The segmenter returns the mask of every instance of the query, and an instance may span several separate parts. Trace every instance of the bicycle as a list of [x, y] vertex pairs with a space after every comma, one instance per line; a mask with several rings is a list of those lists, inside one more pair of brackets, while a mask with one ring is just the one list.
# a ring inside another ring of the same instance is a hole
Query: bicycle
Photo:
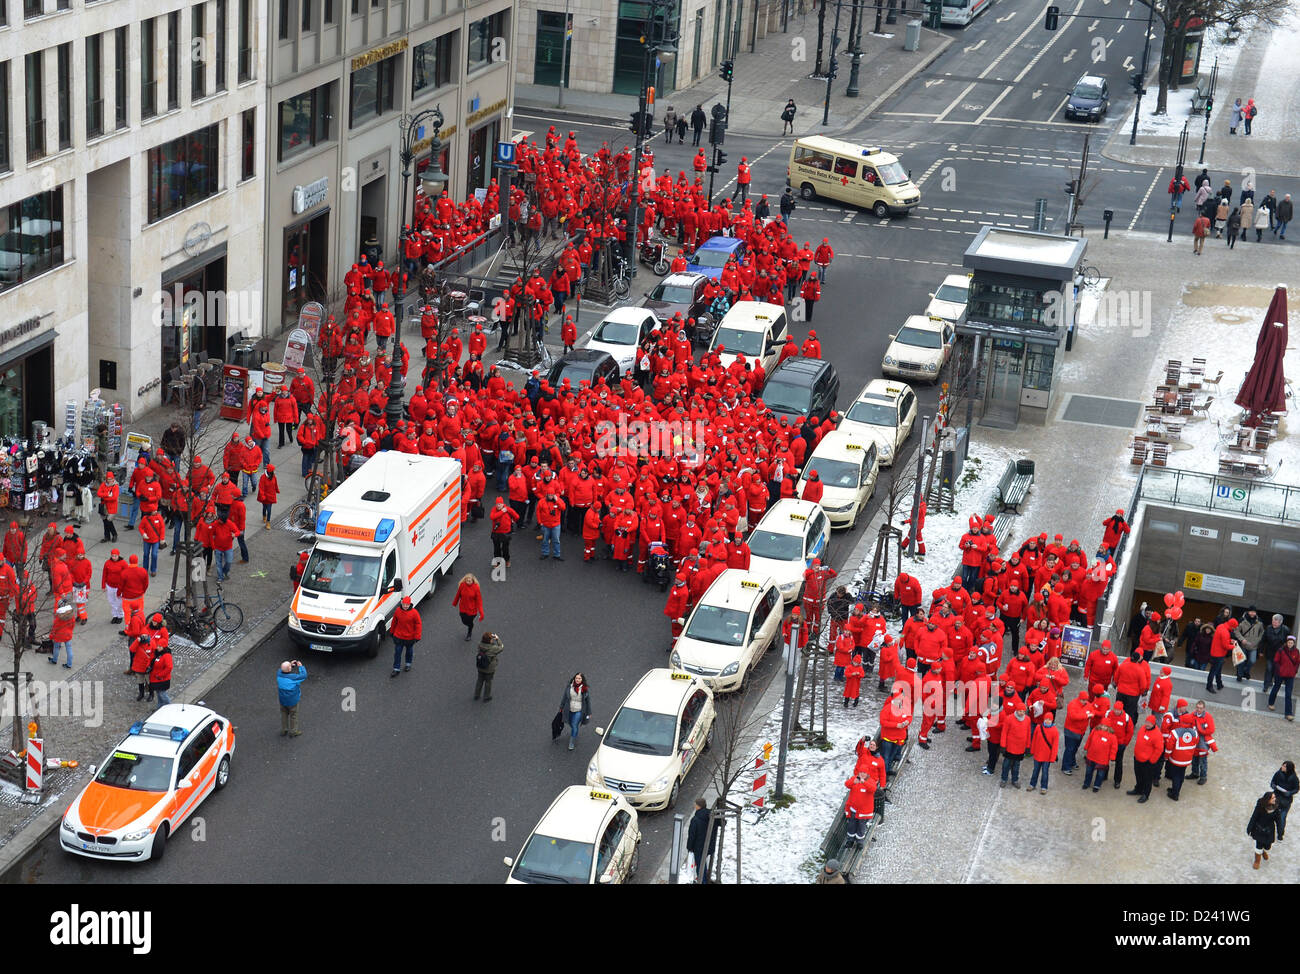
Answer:
[[183, 637], [200, 649], [211, 649], [215, 647], [218, 637], [217, 630], [213, 620], [189, 604], [185, 596], [172, 594], [163, 606], [161, 612], [170, 634]]
[[1098, 283], [1100, 276], [1098, 269], [1094, 266], [1090, 265], [1086, 265], [1081, 262], [1075, 269], [1075, 284], [1081, 286], [1093, 287]]
[[226, 634], [234, 633], [242, 626], [244, 619], [244, 614], [241, 606], [225, 601], [221, 584], [217, 582], [215, 596], [205, 591], [205, 607], [199, 611], [200, 616], [206, 616], [211, 619], [218, 632]]
[[307, 494], [304, 499], [296, 502], [289, 508], [287, 519], [290, 527], [305, 532], [314, 532], [320, 504], [329, 493], [329, 486], [318, 472], [313, 472], [307, 479]]

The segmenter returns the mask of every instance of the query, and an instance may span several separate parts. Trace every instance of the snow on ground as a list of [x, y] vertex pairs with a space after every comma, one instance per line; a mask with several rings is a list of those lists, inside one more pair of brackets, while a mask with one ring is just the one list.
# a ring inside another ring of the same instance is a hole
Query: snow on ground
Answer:
[[[1150, 368], [1150, 390], [1165, 380], [1165, 363], [1171, 358], [1179, 358], [1187, 368], [1193, 356], [1206, 359], [1206, 378], [1213, 378], [1221, 369], [1224, 374], [1218, 389], [1207, 387], [1202, 395], [1214, 397], [1207, 417], [1187, 417], [1180, 443], [1173, 444], [1168, 457], [1170, 467], [1213, 474], [1219, 473], [1220, 436], [1228, 437], [1244, 413], [1233, 401], [1253, 360], [1256, 339], [1266, 310], [1261, 307], [1194, 307], [1182, 303], [1172, 311], [1163, 347]], [[1300, 437], [1292, 400], [1288, 400], [1289, 413], [1279, 425], [1279, 438], [1266, 450], [1265, 459], [1275, 472], [1268, 482], [1300, 484]], [[1300, 375], [1300, 352], [1293, 336], [1284, 355], [1284, 370], [1289, 377]]]
[[[1164, 116], [1154, 115], [1158, 92], [1154, 78], [1149, 78], [1147, 93], [1143, 99], [1142, 115], [1138, 124], [1138, 135], [1177, 137], [1190, 117], [1193, 121], [1190, 130], [1199, 131], [1198, 125], [1203, 126], [1203, 115], [1191, 113], [1191, 97], [1195, 89], [1193, 84], [1184, 85], [1168, 93], [1167, 112]], [[1200, 76], [1208, 79], [1218, 56], [1220, 86], [1216, 95], [1215, 118], [1228, 111], [1232, 102], [1223, 96], [1222, 81], [1231, 76], [1244, 45], [1244, 38], [1229, 42], [1221, 29], [1213, 29], [1205, 35], [1200, 62]], [[1130, 109], [1118, 131], [1131, 132], [1134, 112]], [[1284, 36], [1289, 40], [1294, 35], [1275, 29], [1269, 40]]]
[[[862, 736], [876, 732], [878, 708], [885, 695], [876, 690], [877, 678], [873, 672], [863, 680], [859, 706], [844, 710], [838, 684], [831, 686], [827, 730], [830, 747], [789, 751], [784, 789], [796, 799], [788, 808], [769, 811], [754, 825], [748, 819], [742, 827], [742, 880], [746, 883], [809, 883], [821, 866], [820, 845], [833, 818], [841, 809], [845, 794], [844, 783], [855, 763], [854, 746]], [[918, 578], [925, 593], [949, 584], [959, 563], [958, 539], [967, 530], [969, 515], [987, 511], [1007, 462], [1017, 458], [1008, 451], [980, 444], [968, 460], [956, 493], [953, 513], [929, 512], [922, 534], [929, 556], [923, 561], [904, 560], [905, 570]], [[723, 881], [735, 882], [735, 839], [730, 828], [724, 842]], [[768, 716], [758, 740], [777, 742], [780, 736], [781, 710], [779, 704]], [[859, 580], [869, 573], [872, 547], [862, 565], [845, 566], [841, 574]], [[865, 534], [873, 538], [881, 519], [879, 514]], [[897, 637], [902, 627], [891, 621], [890, 631]], [[770, 780], [775, 783], [775, 751]], [[747, 789], [749, 782], [745, 777], [738, 787]]]

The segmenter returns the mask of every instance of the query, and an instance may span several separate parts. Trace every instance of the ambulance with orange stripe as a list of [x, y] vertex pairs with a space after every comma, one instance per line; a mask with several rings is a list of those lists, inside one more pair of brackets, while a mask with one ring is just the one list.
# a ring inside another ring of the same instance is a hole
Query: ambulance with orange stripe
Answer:
[[299, 647], [322, 652], [361, 650], [375, 657], [391, 616], [405, 595], [416, 605], [436, 588], [439, 577], [448, 573], [460, 552], [461, 466], [457, 460], [385, 451], [372, 457], [323, 500], [316, 525], [316, 542], [291, 603], [288, 620], [290, 636]]

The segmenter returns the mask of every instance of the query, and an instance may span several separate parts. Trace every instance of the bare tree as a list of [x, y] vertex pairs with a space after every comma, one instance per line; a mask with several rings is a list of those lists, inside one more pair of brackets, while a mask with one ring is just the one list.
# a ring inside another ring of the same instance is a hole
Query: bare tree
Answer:
[[[30, 684], [34, 675], [22, 669], [24, 654], [40, 645], [40, 641], [48, 635], [57, 603], [39, 554], [40, 540], [28, 535], [27, 555], [23, 563], [13, 565], [17, 582], [16, 591], [3, 593], [9, 612], [0, 637], [10, 652], [12, 669], [0, 675], [7, 685], [2, 692], [14, 692], [11, 750], [18, 753], [25, 748], [27, 723], [34, 721], [39, 726], [40, 714], [36, 713], [30, 695]], [[35, 526], [30, 518], [18, 518], [25, 533]]]

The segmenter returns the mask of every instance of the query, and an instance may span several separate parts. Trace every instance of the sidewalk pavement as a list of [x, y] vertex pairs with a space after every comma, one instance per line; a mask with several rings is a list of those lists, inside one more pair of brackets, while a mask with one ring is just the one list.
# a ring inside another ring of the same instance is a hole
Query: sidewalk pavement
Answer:
[[[1109, 239], [1089, 236], [1087, 262], [1098, 267], [1109, 292], [1127, 292], [1139, 307], [1150, 294], [1151, 321], [1145, 322], [1107, 299], [1093, 321], [1080, 324], [1072, 351], [1064, 353], [1050, 421], [1042, 427], [1024, 423], [1009, 432], [975, 424], [970, 453], [977, 454], [988, 443], [1036, 463], [1035, 483], [1012, 529], [1009, 546], [1018, 546], [1027, 536], [1045, 531], [1079, 539], [1085, 552], [1095, 552], [1102, 537], [1102, 521], [1117, 508], [1128, 508], [1138, 469], [1131, 465], [1129, 444], [1142, 417], [1140, 409], [1132, 427], [1121, 428], [1062, 421], [1072, 393], [1140, 402], [1149, 401], [1163, 363], [1169, 358], [1186, 359], [1204, 349], [1185, 345], [1185, 336], [1173, 327], [1184, 309], [1224, 283], [1258, 287], [1266, 297], [1277, 282], [1294, 278], [1295, 252], [1283, 243], [1244, 244], [1229, 251], [1220, 240], [1200, 258], [1193, 257], [1187, 223], [1181, 222], [1172, 244], [1160, 233], [1111, 231]], [[1253, 344], [1257, 325], [1247, 328], [1243, 341]]]
[[[1205, 163], [1197, 164], [1202, 136], [1206, 133], [1203, 115], [1189, 113], [1194, 84], [1169, 92], [1166, 117], [1153, 117], [1156, 94], [1153, 81], [1147, 97], [1135, 147], [1128, 144], [1132, 128], [1132, 111], [1121, 126], [1117, 127], [1101, 152], [1104, 157], [1124, 163], [1168, 167], [1171, 175], [1183, 122], [1190, 117], [1187, 171], [1189, 183], [1203, 164], [1214, 176], [1216, 187], [1227, 177], [1238, 187], [1241, 175], [1252, 168], [1261, 176], [1300, 176], [1300, 154], [1295, 149], [1300, 133], [1300, 59], [1295, 56], [1293, 39], [1300, 26], [1300, 10], [1293, 10], [1288, 20], [1276, 28], [1263, 23], [1232, 46], [1214, 45], [1209, 35], [1200, 63], [1202, 78], [1209, 79], [1217, 50], [1221, 57], [1213, 110], [1206, 140]], [[1240, 128], [1237, 135], [1229, 135], [1228, 124], [1233, 104], [1237, 98], [1254, 98], [1260, 111], [1249, 137]], [[1269, 191], [1267, 185], [1257, 185], [1257, 199]]]
[[[848, 132], [857, 126], [890, 95], [937, 59], [955, 41], [953, 36], [922, 28], [920, 49], [914, 53], [902, 50], [907, 18], [900, 17], [897, 24], [885, 26], [886, 35], [872, 35], [870, 18], [863, 32], [859, 83], [860, 97], [845, 97], [852, 61], [844, 52], [847, 41], [841, 41], [836, 78], [832, 83], [831, 109], [827, 126], [822, 126], [826, 81], [809, 78], [816, 58], [817, 26], [815, 15], [791, 19], [789, 33], [775, 32], [757, 41], [753, 54], [743, 49], [736, 59], [728, 134], [780, 138], [783, 126], [779, 116], [789, 98], [795, 99], [798, 110], [793, 128], [797, 136]], [[516, 106], [579, 122], [597, 119], [630, 123], [630, 114], [638, 109], [637, 96], [565, 90], [563, 109], [557, 109], [558, 89], [549, 86], [517, 85]], [[655, 112], [657, 138], [662, 132], [661, 120], [669, 104], [688, 116], [698, 103], [708, 113], [713, 103], [727, 103], [727, 84], [710, 68], [691, 86], [658, 96]], [[829, 57], [832, 18], [828, 18], [825, 29], [823, 69]], [[841, 38], [847, 37], [848, 14], [841, 21]]]

